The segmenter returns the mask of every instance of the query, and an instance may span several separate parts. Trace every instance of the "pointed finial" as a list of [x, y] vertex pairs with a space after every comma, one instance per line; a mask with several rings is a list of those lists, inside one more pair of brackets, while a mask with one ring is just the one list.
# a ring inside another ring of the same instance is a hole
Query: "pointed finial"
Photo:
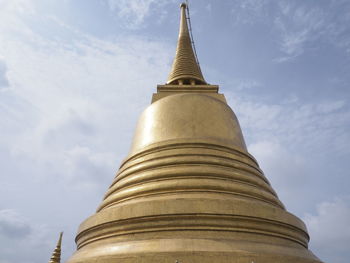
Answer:
[[168, 84], [206, 84], [204, 79], [199, 65], [197, 62], [193, 49], [190, 35], [187, 22], [186, 13], [187, 4], [183, 2], [180, 7], [181, 8], [180, 29], [175, 58], [172, 67], [167, 83]]
[[50, 263], [60, 263], [61, 251], [61, 247], [63, 232], [61, 232], [59, 238], [59, 239], [57, 243], [56, 248], [55, 248], [51, 258], [49, 262]]

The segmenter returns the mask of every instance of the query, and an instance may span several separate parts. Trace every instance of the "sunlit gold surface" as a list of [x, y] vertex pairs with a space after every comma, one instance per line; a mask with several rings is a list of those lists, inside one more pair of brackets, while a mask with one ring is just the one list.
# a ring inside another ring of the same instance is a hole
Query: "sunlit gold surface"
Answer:
[[253, 157], [248, 153], [238, 121], [234, 113], [226, 103], [224, 95], [218, 93], [218, 86], [199, 84], [182, 84], [160, 85], [153, 96], [152, 103], [142, 114], [138, 123], [131, 149], [95, 214], [84, 221], [80, 226], [76, 240], [78, 249], [68, 262], [73, 263], [110, 263], [114, 262], [133, 263], [176, 262], [187, 263], [316, 263], [321, 261], [308, 250], [309, 237], [304, 222], [287, 212]]
[[61, 253], [61, 245], [63, 232], [61, 232], [59, 238], [58, 242], [50, 260], [49, 263], [60, 263]]
[[178, 94], [166, 97], [154, 103], [143, 112], [137, 127], [131, 151], [135, 152], [151, 144], [171, 140], [175, 143], [181, 143], [184, 141], [192, 142], [196, 141], [211, 144], [218, 144], [230, 147], [235, 147], [241, 150], [247, 150], [244, 141], [236, 116], [227, 104], [204, 93], [205, 94]]
[[176, 53], [171, 72], [170, 72], [167, 84], [173, 84], [184, 83], [194, 81], [198, 84], [206, 84], [199, 66], [197, 63], [192, 46], [189, 32], [187, 24], [186, 13], [186, 4], [181, 4], [181, 14], [179, 35]]
[[213, 97], [199, 93], [176, 93], [156, 101], [145, 110], [140, 119], [130, 154], [121, 167], [96, 214], [81, 224], [77, 238], [78, 250], [69, 262], [175, 262], [176, 258], [182, 262], [259, 262], [263, 263], [286, 262], [320, 262], [307, 248], [309, 238], [304, 223], [285, 210], [283, 205], [258, 166], [257, 162], [247, 151], [237, 119], [227, 104]]

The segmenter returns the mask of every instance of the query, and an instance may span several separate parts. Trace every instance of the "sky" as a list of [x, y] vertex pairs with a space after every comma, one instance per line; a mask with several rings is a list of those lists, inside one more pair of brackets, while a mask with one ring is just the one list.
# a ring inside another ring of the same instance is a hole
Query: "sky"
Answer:
[[[75, 250], [74, 238], [79, 224], [96, 210], [123, 159], [127, 156], [138, 117], [150, 103], [152, 93], [156, 92], [156, 85], [166, 83], [175, 52], [179, 21], [179, 0], [0, 0], [0, 258], [0, 263], [27, 263], [48, 262], [60, 232], [64, 230], [62, 258], [64, 262]], [[221, 0], [193, 0], [189, 2], [194, 40], [204, 77], [210, 84], [217, 84], [239, 119], [249, 152], [255, 156], [287, 210], [301, 218], [306, 224], [311, 237], [310, 248], [319, 258], [328, 263], [348, 263], [350, 256], [350, 180], [348, 167], [350, 156], [350, 0]]]

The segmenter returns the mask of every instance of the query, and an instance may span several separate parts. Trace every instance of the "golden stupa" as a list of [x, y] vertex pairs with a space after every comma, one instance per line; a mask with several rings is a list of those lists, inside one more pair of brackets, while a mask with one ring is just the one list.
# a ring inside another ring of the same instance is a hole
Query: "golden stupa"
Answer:
[[59, 238], [59, 239], [52, 255], [49, 261], [49, 263], [60, 263], [61, 255], [61, 247], [63, 232], [61, 232]]
[[145, 109], [140, 118], [129, 155], [121, 165], [120, 169], [95, 214], [88, 218], [81, 224], [76, 238], [77, 250], [67, 263], [176, 263], [312, 263], [321, 262], [308, 248], [309, 237], [304, 223], [297, 217], [287, 212], [253, 157], [248, 153], [238, 121], [232, 109], [227, 105], [224, 95], [218, 93], [218, 86], [206, 84], [193, 51], [186, 16], [186, 5], [182, 3], [179, 39], [174, 62], [167, 85], [158, 85], [157, 93], [153, 95], [152, 104]]

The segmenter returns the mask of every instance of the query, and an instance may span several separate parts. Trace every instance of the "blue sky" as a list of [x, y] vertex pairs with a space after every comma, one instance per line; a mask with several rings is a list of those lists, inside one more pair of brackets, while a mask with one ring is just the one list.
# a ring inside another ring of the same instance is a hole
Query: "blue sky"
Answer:
[[[0, 263], [48, 261], [60, 231], [65, 231], [63, 246], [63, 260], [67, 259], [75, 249], [74, 238], [78, 225], [96, 209], [123, 159], [128, 153], [137, 119], [143, 109], [150, 104], [151, 94], [156, 91], [156, 85], [166, 83], [175, 51], [178, 29], [180, 0], [0, 0], [0, 163], [1, 167], [0, 202]], [[191, 0], [190, 7], [194, 38], [203, 73], [209, 83], [218, 84], [238, 117], [250, 152], [254, 155], [288, 210], [304, 220], [311, 236], [310, 247], [324, 262], [347, 263], [350, 256], [350, 182], [348, 164], [350, 157], [350, 1], [343, 0], [274, 1], [270, 0], [200, 1]]]

